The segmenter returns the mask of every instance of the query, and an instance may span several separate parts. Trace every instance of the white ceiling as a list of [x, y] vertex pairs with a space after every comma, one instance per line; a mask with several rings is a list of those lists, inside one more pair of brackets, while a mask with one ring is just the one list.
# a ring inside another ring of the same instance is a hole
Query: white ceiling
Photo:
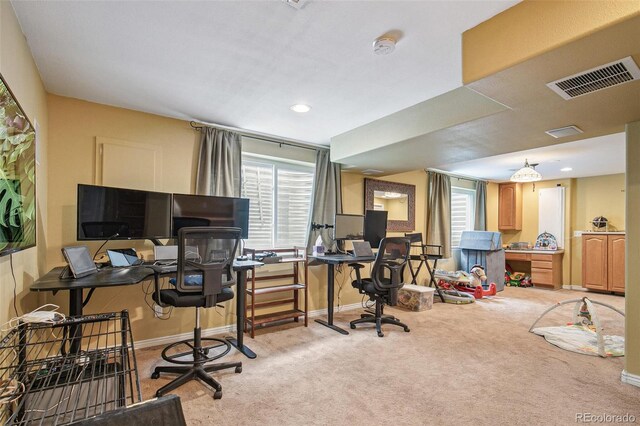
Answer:
[[[507, 181], [513, 173], [524, 165], [525, 159], [532, 163], [540, 163], [534, 168], [543, 175], [543, 180], [596, 176], [621, 173], [625, 173], [625, 133], [620, 133], [614, 134], [512, 153], [488, 157], [441, 166], [440, 169], [457, 175], [475, 177], [495, 181]], [[571, 171], [563, 172], [559, 169], [570, 167]]]
[[[461, 33], [513, 5], [518, 1], [330, 1], [310, 0], [302, 10], [297, 10], [280, 1], [209, 1], [193, 2], [171, 1], [129, 1], [125, 2], [65, 1], [32, 2], [13, 0], [13, 5], [47, 90], [55, 94], [172, 117], [215, 123], [302, 141], [325, 144], [334, 136], [461, 86]], [[374, 56], [371, 44], [375, 38], [393, 29], [403, 34], [391, 56]], [[295, 103], [307, 103], [314, 109], [304, 115], [288, 110]]]

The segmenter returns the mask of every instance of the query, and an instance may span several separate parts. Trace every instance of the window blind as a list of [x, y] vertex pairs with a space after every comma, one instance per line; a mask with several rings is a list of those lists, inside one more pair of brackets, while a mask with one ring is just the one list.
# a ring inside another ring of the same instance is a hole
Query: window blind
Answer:
[[284, 247], [303, 246], [306, 244], [314, 176], [313, 172], [309, 172], [289, 170], [282, 168], [278, 168], [277, 173], [277, 224], [276, 247]]
[[306, 244], [314, 178], [314, 171], [312, 167], [286, 163], [260, 158], [253, 159], [248, 156], [243, 156], [242, 177], [242, 196], [250, 199], [249, 230], [249, 237], [246, 243], [246, 247], [258, 249], [283, 248], [298, 246], [302, 246]]
[[460, 243], [462, 231], [464, 231], [473, 229], [475, 191], [461, 188], [452, 187], [451, 196], [451, 243], [452, 247], [458, 247]]
[[242, 170], [242, 188], [241, 193], [243, 198], [249, 198], [250, 202], [249, 211], [249, 237], [246, 242], [246, 246], [252, 248], [272, 248], [273, 244], [274, 190], [274, 165], [247, 162], [243, 161]]

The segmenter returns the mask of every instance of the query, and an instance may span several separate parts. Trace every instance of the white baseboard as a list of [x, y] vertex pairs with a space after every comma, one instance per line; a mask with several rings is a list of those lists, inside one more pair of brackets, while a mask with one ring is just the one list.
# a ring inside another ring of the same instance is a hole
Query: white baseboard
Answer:
[[[178, 334], [143, 340], [135, 342], [135, 347], [138, 349], [163, 345], [167, 345], [177, 341], [189, 339], [193, 337], [193, 331]], [[202, 329], [202, 337], [208, 337], [222, 334], [235, 333], [236, 329], [236, 322], [230, 324], [212, 328]], [[355, 303], [353, 304], [340, 306], [338, 312], [338, 307], [334, 307], [334, 313], [341, 313], [347, 311], [363, 308], [361, 303]], [[323, 316], [327, 314], [327, 308], [316, 310], [308, 312], [309, 317]]]
[[563, 289], [579, 291], [587, 291], [589, 290], [585, 288], [580, 285], [563, 285], [562, 287]]
[[[362, 304], [360, 303], [355, 303], [353, 304], [340, 306], [338, 311], [338, 307], [334, 307], [334, 314], [357, 309], [362, 308]], [[326, 308], [308, 312], [309, 313], [309, 317], [322, 316], [327, 314], [327, 309]]]
[[629, 373], [625, 370], [623, 370], [621, 374], [621, 381], [624, 383], [632, 385], [638, 387], [640, 387], [640, 376], [633, 374]]
[[[135, 348], [140, 349], [150, 347], [170, 344], [182, 340], [193, 338], [193, 331], [183, 333], [155, 338], [143, 340], [135, 342]], [[202, 337], [208, 337], [216, 335], [229, 333], [236, 330], [235, 323], [227, 325], [213, 328], [203, 329], [202, 332]]]

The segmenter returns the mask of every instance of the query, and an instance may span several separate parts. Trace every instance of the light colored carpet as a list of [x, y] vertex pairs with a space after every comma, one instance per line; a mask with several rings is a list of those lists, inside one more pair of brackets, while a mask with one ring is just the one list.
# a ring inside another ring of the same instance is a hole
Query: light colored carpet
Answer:
[[[378, 338], [372, 328], [361, 327], [344, 336], [311, 321], [308, 328], [292, 324], [261, 330], [254, 340], [247, 337], [245, 341], [259, 356], [254, 361], [234, 352], [220, 361], [239, 360], [243, 362], [243, 374], [234, 374], [232, 370], [213, 374], [223, 385], [223, 399], [213, 401], [211, 389], [196, 381], [177, 389], [189, 425], [221, 424], [225, 425], [364, 424], [414, 425], [419, 424], [574, 424], [577, 413], [633, 415], [640, 421], [640, 389], [620, 382], [620, 374], [623, 368], [623, 358], [605, 359], [572, 353], [550, 345], [541, 337], [528, 332], [528, 328], [543, 310], [555, 302], [583, 296], [583, 292], [508, 288], [494, 298], [463, 306], [436, 303], [432, 310], [416, 313], [395, 309], [388, 310], [412, 327], [409, 334], [394, 326], [384, 325], [385, 338]], [[169, 375], [153, 381], [149, 377], [155, 365], [160, 365], [159, 347], [137, 351], [144, 400], [153, 397], [155, 390], [167, 382]], [[601, 307], [600, 312], [609, 333], [623, 334], [623, 319]], [[547, 319], [543, 325], [562, 324], [570, 320], [571, 307]], [[592, 298], [624, 308], [624, 298], [615, 296], [590, 294]], [[358, 317], [361, 310], [338, 313], [336, 323], [348, 328], [347, 322]]]

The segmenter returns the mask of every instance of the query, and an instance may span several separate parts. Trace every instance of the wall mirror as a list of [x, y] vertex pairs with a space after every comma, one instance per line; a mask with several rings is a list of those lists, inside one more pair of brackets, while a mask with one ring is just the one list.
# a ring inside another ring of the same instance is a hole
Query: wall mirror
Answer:
[[388, 211], [388, 222], [387, 227], [388, 231], [394, 231], [407, 232], [415, 230], [415, 186], [411, 185], [372, 179], [365, 179], [365, 210], [384, 210]]

